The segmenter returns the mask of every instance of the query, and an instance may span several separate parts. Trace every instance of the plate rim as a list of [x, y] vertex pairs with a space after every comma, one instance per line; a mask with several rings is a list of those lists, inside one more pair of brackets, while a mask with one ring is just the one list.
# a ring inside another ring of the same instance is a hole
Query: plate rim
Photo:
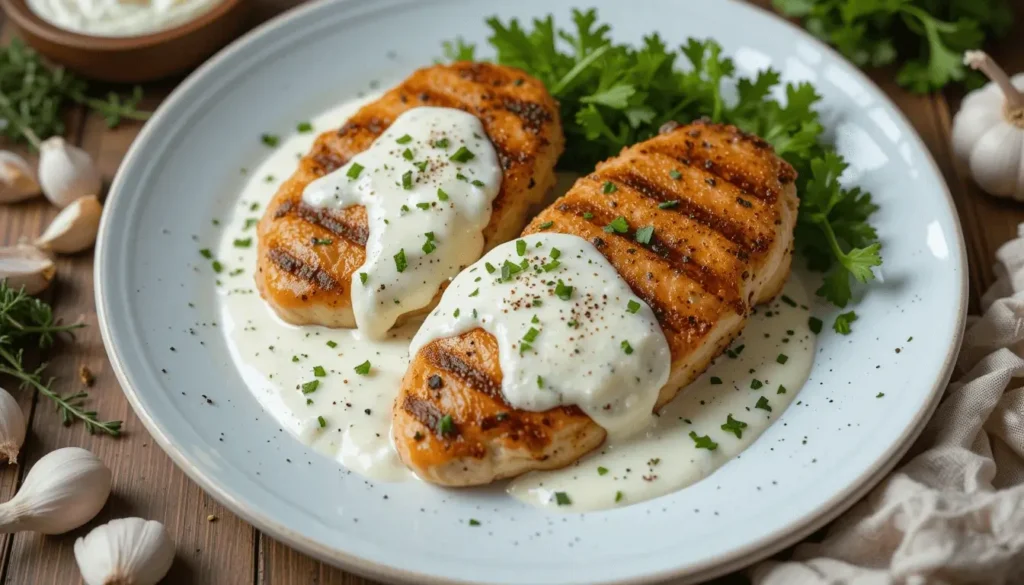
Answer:
[[[898, 463], [924, 429], [940, 402], [952, 374], [965, 331], [969, 288], [966, 245], [958, 212], [948, 184], [931, 152], [901, 109], [860, 69], [836, 51], [788, 20], [762, 7], [739, 0], [727, 0], [738, 9], [759, 12], [775, 20], [831, 58], [847, 64], [859, 82], [868, 87], [911, 131], [911, 140], [923, 155], [927, 167], [939, 179], [947, 208], [954, 221], [960, 283], [957, 292], [960, 306], [942, 366], [933, 383], [930, 397], [886, 453], [857, 480], [822, 504], [817, 512], [789, 525], [785, 530], [761, 538], [733, 551], [709, 557], [699, 563], [622, 579], [600, 582], [606, 585], [637, 585], [680, 579], [688, 583], [712, 578], [747, 567], [800, 541], [841, 515], [874, 488]], [[443, 578], [373, 562], [306, 537], [255, 509], [249, 509], [224, 486], [195, 466], [167, 435], [163, 427], [144, 407], [136, 389], [130, 384], [127, 369], [118, 352], [107, 316], [109, 303], [103, 284], [107, 267], [102, 261], [104, 244], [113, 228], [110, 224], [111, 213], [103, 213], [95, 247], [94, 292], [98, 325], [108, 359], [123, 392], [143, 426], [171, 459], [192, 481], [239, 517], [287, 545], [332, 565], [357, 574], [391, 582], [439, 585], [464, 585], [472, 582], [453, 578]], [[108, 191], [104, 208], [112, 207], [119, 199], [126, 169], [135, 164], [143, 143], [151, 140], [152, 128], [186, 92], [231, 55], [244, 51], [262, 36], [328, 4], [354, 4], [357, 0], [317, 0], [288, 10], [253, 28], [202, 64], [172, 90], [137, 135], [121, 162]]]

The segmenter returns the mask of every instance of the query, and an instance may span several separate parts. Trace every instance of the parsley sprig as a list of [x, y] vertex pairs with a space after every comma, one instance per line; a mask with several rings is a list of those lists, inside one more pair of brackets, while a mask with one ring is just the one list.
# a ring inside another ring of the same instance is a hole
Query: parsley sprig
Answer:
[[[784, 101], [774, 97], [781, 75], [768, 68], [752, 78], [736, 76], [735, 66], [716, 41], [691, 39], [677, 49], [670, 49], [656, 33], [645, 37], [639, 47], [615, 43], [609, 38], [610, 25], [598, 23], [596, 11], [573, 11], [573, 30], [556, 29], [552, 16], [534, 20], [532, 28], [525, 28], [516, 20], [487, 19], [492, 34], [489, 40], [499, 63], [521, 68], [541, 80], [559, 102], [568, 145], [559, 165], [565, 169], [588, 174], [597, 162], [615, 155], [624, 147], [652, 137], [663, 123], [707, 117], [716, 122], [729, 123], [765, 138], [799, 173], [797, 187], [801, 203], [795, 242], [811, 268], [827, 274], [817, 294], [843, 308], [852, 298], [852, 283], [873, 280], [872, 268], [882, 263], [877, 233], [867, 221], [877, 208], [867, 193], [840, 185], [839, 178], [848, 165], [823, 139], [824, 128], [814, 107], [821, 98], [810, 83], [786, 84]], [[475, 47], [458, 40], [444, 44], [446, 57], [457, 60], [475, 59]]]

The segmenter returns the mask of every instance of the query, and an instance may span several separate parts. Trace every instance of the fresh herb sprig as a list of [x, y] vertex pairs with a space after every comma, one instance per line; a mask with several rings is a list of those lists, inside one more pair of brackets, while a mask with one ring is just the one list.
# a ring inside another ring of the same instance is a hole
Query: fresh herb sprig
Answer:
[[809, 32], [832, 45], [858, 66], [879, 66], [902, 63], [896, 79], [899, 84], [913, 91], [922, 93], [938, 90], [952, 82], [980, 83], [984, 78], [965, 67], [962, 61], [963, 51], [980, 47], [988, 37], [1000, 37], [1009, 32], [1013, 24], [1013, 12], [1006, 0], [773, 0], [774, 7], [783, 14], [800, 19]]
[[[486, 20], [493, 33], [489, 40], [499, 63], [521, 68], [541, 80], [559, 102], [568, 145], [559, 165], [565, 169], [588, 174], [596, 162], [617, 154], [622, 148], [654, 136], [665, 122], [707, 117], [713, 121], [732, 124], [765, 138], [798, 172], [797, 188], [801, 201], [795, 242], [811, 268], [827, 273], [817, 294], [843, 308], [852, 298], [852, 281], [865, 283], [875, 278], [871, 268], [882, 264], [876, 230], [867, 222], [877, 207], [860, 188], [843, 188], [838, 179], [848, 165], [822, 138], [824, 128], [813, 106], [821, 99], [810, 83], [791, 84], [779, 89], [780, 74], [770, 69], [759, 72], [754, 78], [738, 77], [732, 60], [724, 56], [717, 41], [692, 39], [674, 51], [656, 34], [645, 37], [639, 48], [612, 42], [608, 24], [598, 24], [595, 10], [573, 12], [574, 30], [556, 29], [552, 17], [534, 20], [532, 30], [515, 21]], [[445, 56], [455, 60], [476, 59], [476, 48], [458, 39], [444, 44]], [[735, 86], [735, 99], [726, 98], [728, 86]], [[785, 100], [775, 98], [776, 89], [784, 90]]]
[[90, 433], [101, 432], [114, 436], [120, 435], [121, 421], [101, 421], [95, 411], [85, 410], [84, 401], [89, 393], [83, 391], [62, 395], [53, 390], [54, 378], [44, 378], [45, 362], [33, 369], [26, 366], [24, 360], [24, 350], [29, 347], [48, 348], [54, 343], [56, 335], [83, 327], [82, 323], [64, 325], [55, 320], [50, 305], [25, 293], [7, 286], [6, 282], [0, 280], [0, 374], [8, 375], [17, 380], [22, 388], [36, 390], [54, 402], [65, 424], [70, 424], [76, 420], [82, 421]]
[[80, 104], [100, 114], [110, 127], [117, 126], [123, 119], [146, 120], [151, 114], [138, 108], [143, 92], [137, 85], [127, 97], [111, 91], [103, 98], [90, 95], [88, 83], [60, 67], [49, 67], [36, 52], [16, 38], [7, 45], [0, 48], [0, 118], [8, 121], [0, 133], [10, 139], [32, 143], [32, 137], [41, 138], [65, 134], [63, 108], [69, 103]]

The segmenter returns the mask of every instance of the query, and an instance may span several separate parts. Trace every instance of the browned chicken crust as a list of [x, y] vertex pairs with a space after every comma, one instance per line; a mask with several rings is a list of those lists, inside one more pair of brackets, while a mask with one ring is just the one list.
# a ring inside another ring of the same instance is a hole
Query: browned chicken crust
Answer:
[[[344, 165], [354, 155], [368, 148], [402, 112], [420, 106], [452, 107], [464, 110], [479, 118], [498, 155], [503, 172], [502, 186], [494, 201], [489, 225], [484, 230], [484, 251], [515, 236], [526, 222], [529, 206], [539, 203], [555, 181], [554, 166], [565, 145], [557, 105], [541, 83], [518, 69], [486, 63], [461, 62], [420, 69], [376, 101], [361, 108], [343, 127], [320, 134], [292, 176], [280, 186], [258, 225], [258, 265], [256, 283], [261, 295], [283, 320], [296, 324], [316, 324], [334, 327], [356, 327], [350, 300], [351, 275], [364, 263], [368, 228], [365, 208], [357, 205], [340, 210], [323, 210], [303, 204], [302, 191], [312, 181]], [[330, 245], [314, 245], [314, 240], [331, 240]], [[417, 312], [428, 312], [429, 306]]]
[[[523, 234], [548, 231], [578, 235], [593, 243], [640, 298], [653, 309], [671, 348], [672, 369], [668, 383], [660, 390], [658, 409], [707, 368], [741, 331], [754, 305], [778, 295], [789, 273], [798, 202], [794, 188], [795, 171], [762, 140], [732, 127], [700, 121], [686, 126], [667, 125], [659, 136], [628, 148], [618, 156], [599, 164], [595, 172], [578, 180], [571, 190], [537, 216]], [[530, 413], [512, 408], [502, 399], [497, 340], [480, 328], [461, 335], [428, 343], [414, 356], [393, 409], [393, 436], [399, 455], [406, 464], [427, 481], [450, 486], [477, 485], [539, 469], [554, 469], [571, 463], [603, 442], [606, 432], [575, 406]], [[624, 216], [631, 227], [627, 233], [607, 233], [602, 229], [618, 216]], [[636, 243], [635, 228], [648, 225], [656, 227], [649, 244]], [[444, 416], [450, 416], [450, 424], [440, 424]]]

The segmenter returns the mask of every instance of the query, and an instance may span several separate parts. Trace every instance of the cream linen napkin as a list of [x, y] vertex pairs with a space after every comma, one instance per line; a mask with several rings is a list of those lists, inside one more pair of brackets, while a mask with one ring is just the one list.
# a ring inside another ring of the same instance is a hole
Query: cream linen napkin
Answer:
[[1024, 223], [1018, 229], [1019, 239], [1007, 243], [997, 252], [998, 281], [983, 299], [984, 317], [970, 321], [957, 364], [964, 376], [948, 386], [941, 405], [912, 450], [908, 461], [884, 480], [863, 500], [829, 526], [823, 542], [798, 545], [790, 562], [765, 561], [750, 570], [755, 585], [825, 585], [1024, 584]]

